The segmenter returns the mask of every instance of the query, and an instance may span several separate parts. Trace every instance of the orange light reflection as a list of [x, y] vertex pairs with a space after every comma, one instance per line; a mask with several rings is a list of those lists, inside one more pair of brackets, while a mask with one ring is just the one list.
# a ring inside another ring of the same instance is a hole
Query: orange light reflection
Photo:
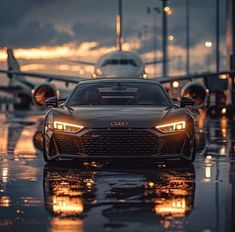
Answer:
[[20, 136], [17, 142], [14, 150], [14, 154], [29, 158], [34, 158], [36, 154], [36, 150], [33, 144], [32, 137], [34, 136], [36, 129], [36, 128], [29, 127], [25, 127], [22, 131]]
[[10, 206], [11, 201], [9, 197], [7, 196], [3, 196], [1, 197], [0, 198], [0, 207], [2, 207], [6, 208]]
[[75, 231], [80, 232], [84, 231], [83, 228], [83, 221], [81, 219], [73, 218], [52, 218], [51, 223], [51, 225], [50, 232], [59, 232], [63, 230], [63, 232], [68, 232]]
[[157, 203], [155, 207], [155, 212], [160, 215], [164, 217], [169, 216], [179, 217], [183, 217], [185, 214], [187, 209], [186, 205], [186, 201], [185, 198], [178, 198], [176, 199], [168, 199], [170, 200], [162, 199], [157, 201], [156, 203]]
[[78, 198], [72, 198], [68, 196], [53, 196], [53, 200], [52, 198], [53, 204], [53, 212], [56, 214], [67, 216], [71, 215], [78, 215], [82, 213], [84, 209], [84, 207], [82, 201]]

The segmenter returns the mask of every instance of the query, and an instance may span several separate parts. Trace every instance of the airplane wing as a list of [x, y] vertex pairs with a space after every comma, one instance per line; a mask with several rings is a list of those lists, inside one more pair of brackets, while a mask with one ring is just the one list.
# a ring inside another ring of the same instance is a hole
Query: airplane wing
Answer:
[[17, 86], [13, 87], [15, 86], [9, 87], [11, 86], [4, 86], [6, 85], [2, 86], [0, 84], [0, 90], [1, 92], [14, 93], [21, 90], [21, 88]]
[[[78, 83], [81, 81], [91, 79], [91, 78], [80, 77], [63, 75], [54, 74], [38, 73], [31, 72], [15, 71], [0, 70], [0, 73], [4, 73], [10, 75], [25, 76], [38, 78], [45, 79], [50, 82], [51, 81], [56, 80], [54, 81], [59, 81], [67, 83]], [[235, 70], [233, 71], [222, 71], [217, 73], [207, 72], [182, 76], [163, 77], [159, 78], [160, 77], [153, 77], [149, 79], [154, 79], [163, 84], [165, 83], [169, 83], [173, 81], [179, 81], [188, 80], [193, 81], [191, 80], [209, 77], [212, 77], [216, 75], [224, 75], [235, 74]]]
[[[152, 65], [156, 64], [163, 63], [163, 60], [150, 60], [152, 61], [147, 61], [143, 63], [146, 65]], [[171, 61], [169, 59], [168, 58], [167, 62]]]
[[205, 72], [196, 74], [192, 74], [183, 76], [164, 77], [159, 78], [155, 77], [154, 77], [150, 79], [155, 79], [161, 83], [164, 84], [164, 83], [168, 83], [174, 81], [179, 81], [188, 80], [193, 81], [191, 80], [197, 79], [211, 77], [223, 75], [235, 74], [235, 71], [221, 71], [217, 73], [207, 72]]
[[78, 64], [84, 65], [95, 66], [95, 63], [91, 62], [85, 61], [76, 60], [66, 59], [66, 61]]
[[89, 78], [85, 78], [73, 76], [62, 75], [52, 74], [38, 73], [30, 72], [16, 71], [0, 70], [0, 73], [4, 73], [10, 75], [25, 76], [38, 78], [45, 79], [50, 82], [51, 81], [56, 80], [54, 81], [59, 81], [67, 83], [77, 83], [83, 80], [91, 79]]

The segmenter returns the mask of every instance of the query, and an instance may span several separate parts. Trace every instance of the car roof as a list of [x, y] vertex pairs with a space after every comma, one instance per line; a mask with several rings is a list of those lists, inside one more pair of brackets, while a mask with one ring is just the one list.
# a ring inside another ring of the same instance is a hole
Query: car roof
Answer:
[[100, 78], [94, 79], [84, 80], [78, 83], [80, 84], [78, 85], [83, 84], [97, 83], [108, 82], [118, 82], [116, 81], [123, 82], [128, 82], [145, 83], [160, 84], [157, 80], [149, 79], [133, 78], [131, 78], [127, 77], [129, 78], [117, 77], [113, 77], [111, 78]]

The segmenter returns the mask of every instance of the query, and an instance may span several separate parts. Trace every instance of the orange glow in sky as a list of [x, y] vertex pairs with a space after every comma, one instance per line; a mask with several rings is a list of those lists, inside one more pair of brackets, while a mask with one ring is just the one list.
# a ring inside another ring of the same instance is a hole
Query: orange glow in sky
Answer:
[[[16, 58], [21, 59], [31, 60], [40, 59], [48, 59], [69, 58], [86, 57], [86, 56], [90, 57], [90, 59], [99, 57], [105, 53], [112, 51], [116, 48], [112, 47], [105, 47], [92, 50], [99, 44], [96, 42], [83, 42], [85, 43], [81, 43], [79, 46], [72, 44], [65, 44], [61, 46], [45, 47], [32, 48], [28, 48], [22, 49], [23, 48], [15, 49], [14, 48], [14, 53]], [[5, 61], [7, 57], [6, 51], [5, 48], [1, 48], [3, 49], [0, 49], [0, 61]]]
[[[52, 73], [61, 73], [69, 75], [75, 75], [90, 76], [94, 70], [92, 66], [87, 66], [75, 64], [78, 61], [87, 61], [95, 63], [100, 56], [115, 50], [115, 46], [99, 47], [99, 42], [84, 42], [78, 45], [73, 43], [70, 43], [59, 46], [46, 46], [35, 48], [22, 48], [14, 49], [15, 57], [20, 60], [22, 71], [40, 71]], [[169, 71], [171, 76], [180, 75], [184, 75], [184, 68], [186, 49], [169, 43], [168, 49], [169, 59]], [[205, 48], [204, 44], [199, 44], [192, 48], [191, 49], [191, 57], [192, 63], [196, 63], [198, 65], [204, 65], [205, 61], [205, 57], [211, 52]], [[161, 76], [162, 70], [162, 65], [161, 63], [157, 65], [157, 73], [156, 75], [154, 65], [146, 66], [146, 71], [149, 76]], [[124, 50], [138, 50], [139, 45], [138, 44], [134, 46], [135, 42], [134, 37], [132, 39], [123, 43]], [[0, 62], [4, 65], [7, 58], [6, 48], [2, 48], [0, 51]], [[151, 61], [154, 57], [153, 51], [142, 54], [143, 61]], [[157, 52], [157, 59], [162, 60], [162, 53], [159, 49]], [[22, 65], [23, 61], [25, 65]], [[73, 60], [74, 62], [68, 61]]]

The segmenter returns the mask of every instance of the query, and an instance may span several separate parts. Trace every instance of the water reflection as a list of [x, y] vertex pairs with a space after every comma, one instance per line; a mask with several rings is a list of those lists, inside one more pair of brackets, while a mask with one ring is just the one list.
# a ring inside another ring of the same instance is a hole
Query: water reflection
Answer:
[[74, 231], [79, 232], [85, 231], [83, 229], [83, 221], [81, 219], [77, 218], [60, 218], [54, 217], [56, 218], [52, 218], [50, 226], [50, 232], [61, 232], [61, 231], [66, 232], [70, 232]]
[[10, 154], [13, 154], [15, 160], [19, 160], [21, 158], [34, 159], [36, 156], [36, 150], [32, 138], [36, 132], [39, 128], [42, 115], [26, 115], [21, 118], [16, 118], [11, 115], [4, 123], [5, 124], [0, 125], [1, 128], [0, 133], [1, 141], [0, 146], [0, 150], [1, 158], [3, 158]]
[[[53, 216], [52, 221], [56, 218], [55, 220], [62, 225], [70, 223], [69, 219], [80, 218], [79, 222], [71, 221], [82, 230], [81, 224], [89, 227], [86, 223], [86, 217], [93, 209], [100, 210], [99, 214], [104, 217], [99, 226], [112, 229], [118, 225], [127, 226], [133, 223], [137, 223], [162, 226], [164, 228], [171, 228], [181, 224], [192, 210], [194, 205], [195, 183], [195, 173], [194, 166], [165, 164], [154, 168], [138, 168], [128, 167], [121, 170], [117, 167], [108, 168], [104, 167], [98, 169], [53, 167], [46, 166], [44, 170], [44, 201], [46, 210]], [[51, 231], [55, 231], [53, 225]]]
[[[201, 128], [197, 134], [197, 141], [202, 144], [201, 148], [209, 142], [208, 152], [203, 156], [198, 154], [195, 163], [197, 174], [197, 196], [194, 203], [195, 185], [195, 175], [193, 166], [165, 163], [154, 165], [141, 164], [138, 168], [134, 165], [118, 164], [107, 165], [94, 163], [76, 164], [62, 164], [55, 167], [46, 166], [44, 171], [41, 150], [42, 138], [38, 122], [30, 125], [16, 121], [1, 125], [0, 137], [4, 140], [0, 144], [0, 231], [20, 231], [103, 231], [107, 230], [122, 231], [234, 231], [235, 226], [233, 222], [235, 205], [235, 161], [234, 157], [235, 151], [235, 133], [234, 122], [224, 118], [215, 120], [207, 120], [205, 125], [201, 124]], [[27, 146], [32, 146], [32, 137], [34, 133], [33, 141], [37, 152], [27, 155]], [[18, 154], [14, 152], [19, 139], [22, 141], [21, 150]], [[31, 138], [31, 145], [26, 138]], [[227, 222], [228, 228], [223, 228]], [[229, 165], [231, 165], [229, 178]], [[42, 189], [42, 177], [44, 185]]]

